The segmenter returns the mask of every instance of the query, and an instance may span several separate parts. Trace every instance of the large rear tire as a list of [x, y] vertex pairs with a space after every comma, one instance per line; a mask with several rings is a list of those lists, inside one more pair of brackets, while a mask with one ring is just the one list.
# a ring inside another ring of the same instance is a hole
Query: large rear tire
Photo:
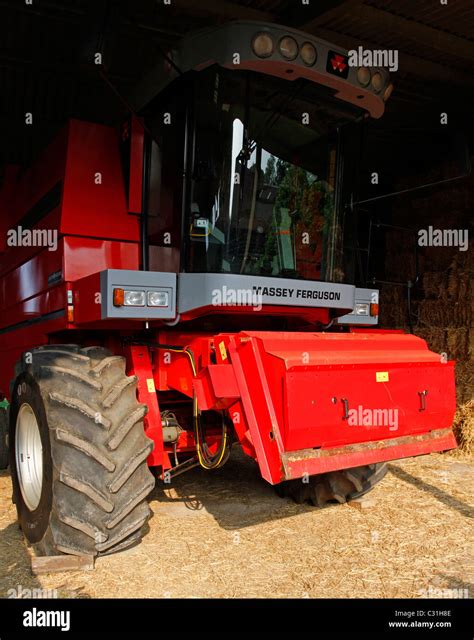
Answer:
[[371, 490], [387, 474], [387, 464], [379, 463], [308, 477], [306, 482], [302, 479], [287, 481], [276, 486], [277, 493], [282, 497], [290, 497], [297, 503], [309, 502], [316, 506], [321, 507], [329, 503], [344, 503], [362, 496]]
[[146, 498], [156, 483], [146, 463], [154, 443], [145, 436], [143, 425], [146, 406], [138, 403], [136, 396], [136, 377], [125, 376], [125, 359], [99, 347], [80, 348], [74, 345], [48, 345], [24, 354], [16, 369], [10, 414], [10, 461], [13, 483], [13, 500], [16, 504], [20, 525], [26, 537], [40, 554], [102, 555], [118, 551], [139, 542], [151, 513]]

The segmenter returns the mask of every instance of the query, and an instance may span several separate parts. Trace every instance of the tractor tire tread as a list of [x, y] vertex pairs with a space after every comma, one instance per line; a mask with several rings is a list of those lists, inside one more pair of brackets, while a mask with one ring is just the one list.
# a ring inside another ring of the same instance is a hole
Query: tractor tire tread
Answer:
[[46, 413], [51, 443], [53, 500], [48, 526], [41, 540], [33, 545], [40, 555], [67, 553], [96, 556], [121, 550], [139, 541], [151, 514], [147, 499], [156, 483], [146, 461], [154, 445], [145, 433], [142, 420], [148, 409], [136, 399], [137, 377], [125, 375], [125, 357], [114, 355], [102, 347], [81, 347], [77, 345], [46, 345], [29, 351], [28, 358], [22, 357], [17, 367], [18, 375], [27, 374], [33, 378], [38, 386]]

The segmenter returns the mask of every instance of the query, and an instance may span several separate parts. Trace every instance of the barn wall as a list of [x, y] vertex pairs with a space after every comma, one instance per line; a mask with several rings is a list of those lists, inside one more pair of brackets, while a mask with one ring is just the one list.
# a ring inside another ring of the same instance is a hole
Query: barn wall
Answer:
[[[419, 283], [412, 291], [412, 313], [414, 333], [425, 339], [431, 349], [441, 354], [446, 353], [449, 360], [456, 359], [456, 375], [458, 410], [458, 438], [469, 439], [472, 447], [472, 426], [474, 419], [474, 242], [472, 236], [474, 180], [474, 174], [429, 193], [419, 191], [395, 203], [393, 212], [397, 224], [423, 230], [431, 224], [433, 228], [446, 229], [470, 229], [470, 242], [468, 251], [461, 251], [456, 247], [419, 247]], [[385, 273], [387, 279], [400, 280], [400, 274], [414, 274], [413, 246], [405, 232], [393, 231], [386, 235]], [[409, 329], [405, 287], [384, 286], [382, 290], [381, 307], [381, 326]]]

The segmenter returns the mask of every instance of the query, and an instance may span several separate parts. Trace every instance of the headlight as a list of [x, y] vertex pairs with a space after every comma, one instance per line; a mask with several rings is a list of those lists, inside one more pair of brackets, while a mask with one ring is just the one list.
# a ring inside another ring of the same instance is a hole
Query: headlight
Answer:
[[169, 304], [169, 297], [167, 292], [156, 291], [148, 291], [147, 296], [147, 305], [153, 307], [167, 307]]
[[282, 56], [288, 60], [293, 60], [297, 57], [298, 53], [298, 45], [295, 39], [289, 36], [284, 36], [280, 41], [279, 46], [279, 50]]
[[273, 53], [274, 49], [274, 45], [272, 37], [267, 33], [259, 33], [254, 36], [252, 43], [252, 48], [255, 54], [259, 57], [263, 58], [270, 57]]
[[307, 42], [302, 45], [300, 52], [301, 57], [304, 63], [308, 66], [313, 66], [317, 59], [317, 52], [314, 46], [311, 43]]
[[124, 294], [123, 303], [124, 306], [145, 306], [145, 292], [143, 291], [124, 290]]
[[355, 306], [355, 314], [358, 315], [369, 315], [369, 304], [365, 303], [357, 303]]
[[380, 92], [384, 84], [384, 81], [381, 73], [380, 72], [376, 72], [372, 77], [371, 83], [374, 90], [378, 93]]
[[357, 79], [360, 85], [364, 87], [368, 86], [371, 80], [371, 74], [370, 70], [366, 67], [360, 67], [357, 72]]

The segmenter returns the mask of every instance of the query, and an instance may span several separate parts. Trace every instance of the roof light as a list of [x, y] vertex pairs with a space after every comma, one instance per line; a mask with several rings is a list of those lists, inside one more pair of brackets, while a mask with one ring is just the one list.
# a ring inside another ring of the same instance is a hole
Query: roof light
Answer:
[[252, 48], [254, 52], [258, 57], [265, 58], [269, 57], [273, 54], [274, 48], [274, 43], [272, 38], [270, 34], [262, 32], [255, 35], [252, 42]]
[[372, 77], [371, 82], [373, 89], [378, 93], [382, 90], [384, 83], [384, 81], [381, 73], [380, 72], [376, 72]]
[[364, 87], [366, 87], [370, 84], [371, 78], [371, 74], [370, 70], [366, 67], [360, 67], [357, 72], [357, 79], [360, 85]]
[[297, 43], [295, 39], [289, 36], [284, 36], [280, 41], [279, 46], [279, 50], [282, 56], [288, 60], [293, 60], [297, 57], [299, 49]]
[[389, 99], [393, 91], [394, 87], [394, 85], [393, 84], [389, 84], [384, 93], [383, 100], [386, 101]]
[[300, 53], [301, 57], [304, 63], [308, 66], [313, 66], [317, 59], [317, 52], [315, 47], [310, 42], [306, 42], [301, 46]]

